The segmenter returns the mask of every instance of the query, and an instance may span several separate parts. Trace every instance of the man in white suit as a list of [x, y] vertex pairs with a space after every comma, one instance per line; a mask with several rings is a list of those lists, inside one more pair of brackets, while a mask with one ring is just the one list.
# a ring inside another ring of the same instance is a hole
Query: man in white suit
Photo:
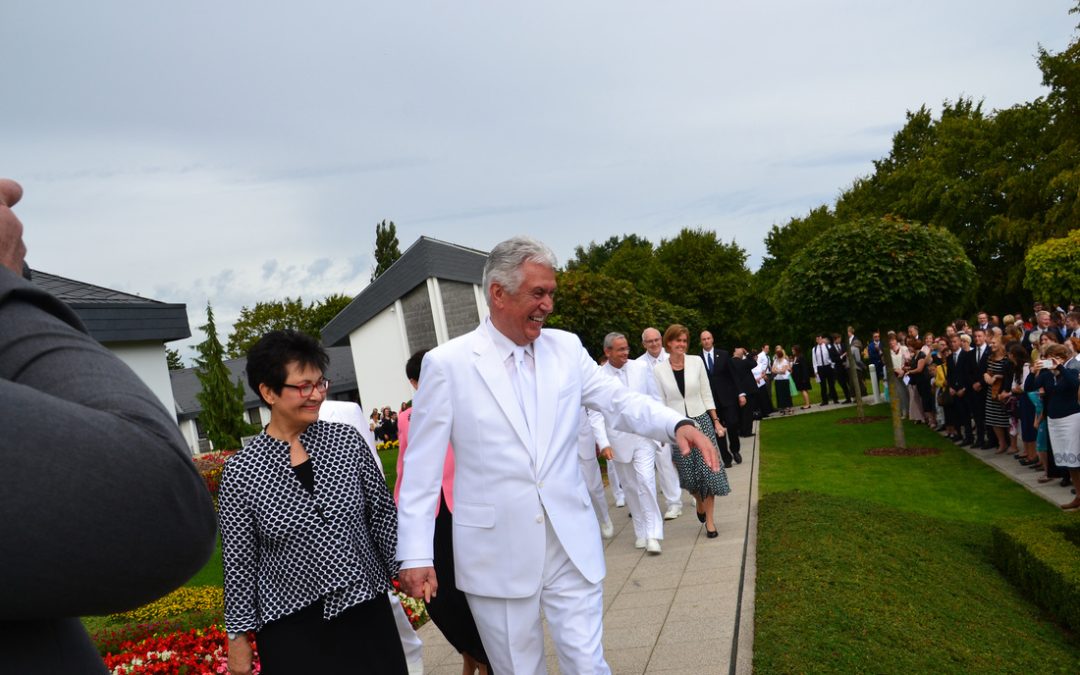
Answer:
[[[678, 479], [677, 471], [672, 460], [672, 449], [667, 443], [660, 443], [657, 447], [657, 454], [654, 464], [660, 492], [665, 497], [666, 509], [664, 516], [664, 520], [671, 520], [680, 516], [682, 512], [682, 492]], [[668, 360], [668, 355], [662, 345], [662, 334], [654, 327], [647, 327], [642, 334], [642, 345], [646, 351], [634, 360], [644, 363], [652, 373], [656, 364]]]
[[601, 644], [602, 585], [605, 569], [600, 533], [578, 465], [577, 441], [580, 405], [600, 411], [611, 426], [676, 443], [684, 453], [697, 446], [714, 470], [720, 466], [712, 444], [686, 419], [649, 398], [626, 390], [601, 372], [573, 334], [542, 328], [553, 307], [555, 257], [546, 245], [525, 236], [498, 243], [489, 256], [482, 278], [491, 315], [475, 330], [435, 348], [424, 357], [424, 378], [416, 394], [399, 503], [399, 577], [406, 591], [416, 597], [437, 593], [438, 581], [431, 566], [434, 513], [439, 494], [444, 453], [451, 441], [456, 459], [454, 529], [456, 582], [468, 599], [494, 672], [521, 675], [545, 673], [541, 609], [548, 621], [562, 673], [609, 673]]
[[[655, 464], [657, 453], [657, 443], [651, 439], [609, 427], [606, 431], [606, 442], [612, 449], [615, 470], [622, 482], [633, 521], [636, 538], [635, 548], [645, 548], [650, 554], [661, 554], [661, 541], [663, 537], [663, 518], [658, 505], [655, 482]], [[629, 361], [629, 345], [625, 335], [613, 331], [604, 338], [604, 350], [607, 360], [602, 371], [630, 390], [660, 400], [659, 392], [653, 372], [642, 361]]]
[[611, 520], [598, 461], [598, 456], [603, 456], [610, 466], [613, 455], [612, 450], [608, 443], [602, 415], [582, 407], [580, 411], [579, 420], [578, 447], [580, 467], [600, 528], [602, 538], [609, 539], [614, 536], [614, 525]]

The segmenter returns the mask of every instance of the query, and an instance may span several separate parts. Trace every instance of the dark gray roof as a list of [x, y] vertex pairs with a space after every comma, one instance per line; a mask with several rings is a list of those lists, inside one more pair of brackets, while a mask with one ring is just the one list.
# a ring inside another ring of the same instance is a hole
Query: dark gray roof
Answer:
[[[201, 385], [195, 372], [195, 368], [187, 368], [180, 370], [170, 370], [171, 385], [178, 419], [190, 419], [198, 416], [202, 408], [196, 396], [201, 390]], [[326, 349], [331, 359], [325, 375], [331, 381], [330, 396], [357, 389], [356, 377], [350, 347], [334, 347]], [[261, 398], [247, 385], [246, 366], [246, 358], [225, 360], [226, 367], [230, 370], [230, 381], [235, 382], [238, 378], [244, 385], [244, 408], [249, 409], [262, 405]]]
[[33, 269], [31, 279], [34, 284], [58, 298], [70, 307], [86, 326], [91, 336], [100, 342], [160, 341], [165, 342], [191, 337], [185, 305], [181, 303], [166, 303], [74, 280]]
[[323, 344], [337, 346], [348, 344], [349, 334], [430, 277], [475, 284], [481, 284], [484, 265], [488, 256], [485, 252], [422, 236], [411, 245], [394, 264], [356, 296], [351, 303], [329, 322], [322, 330]]

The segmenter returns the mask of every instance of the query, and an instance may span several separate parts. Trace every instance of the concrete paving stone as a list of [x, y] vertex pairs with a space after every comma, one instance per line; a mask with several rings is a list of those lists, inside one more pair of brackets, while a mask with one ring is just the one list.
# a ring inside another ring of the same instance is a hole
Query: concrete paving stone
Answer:
[[610, 631], [621, 630], [626, 627], [632, 627], [640, 624], [661, 627], [669, 613], [665, 608], [664, 612], [658, 607], [654, 612], [652, 607], [634, 607], [630, 608], [609, 610], [603, 618], [605, 635]]
[[705, 640], [695, 643], [679, 643], [657, 644], [649, 660], [648, 667], [658, 669], [697, 668], [699, 673], [717, 673], [726, 671], [730, 658], [730, 640], [725, 643], [721, 641]]
[[727, 606], [711, 601], [699, 600], [685, 600], [679, 601], [673, 601], [668, 614], [669, 620], [677, 620], [681, 618], [699, 618], [713, 620], [725, 620], [733, 622], [735, 613], [734, 604]]
[[605, 649], [605, 658], [614, 675], [639, 675], [644, 672], [649, 661], [652, 647], [632, 647], [609, 651]]
[[704, 675], [700, 669], [694, 668], [661, 669], [649, 667], [645, 670], [645, 675]]
[[612, 599], [612, 602], [608, 609], [619, 610], [649, 607], [669, 607], [674, 599], [676, 588], [672, 587], [663, 589], [630, 593], [622, 593]]
[[705, 618], [694, 618], [672, 613], [666, 621], [656, 644], [688, 643], [723, 642], [730, 645], [733, 634], [733, 625], [723, 622], [718, 622]]
[[662, 589], [673, 589], [678, 586], [681, 575], [681, 570], [661, 574], [645, 573], [638, 569], [626, 582], [621, 588], [620, 593], [637, 593]]
[[[605, 630], [603, 637], [603, 643], [605, 651], [644, 647], [651, 647], [656, 644], [664, 625], [662, 621], [656, 622], [644, 622], [631, 626], [624, 626], [617, 630]], [[661, 616], [666, 615], [666, 611], [662, 611], [657, 608], [642, 608], [643, 613], [653, 609], [658, 609], [657, 614]]]

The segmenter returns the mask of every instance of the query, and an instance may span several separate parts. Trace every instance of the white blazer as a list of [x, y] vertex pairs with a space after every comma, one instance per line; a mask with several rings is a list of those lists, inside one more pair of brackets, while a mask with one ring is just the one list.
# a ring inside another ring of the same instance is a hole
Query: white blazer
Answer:
[[697, 417], [709, 410], [716, 410], [704, 362], [700, 356], [687, 354], [684, 361], [685, 397], [680, 393], [669, 361], [657, 364], [653, 369], [662, 396], [666, 405], [673, 410], [690, 417]]
[[[618, 377], [619, 370], [626, 374], [627, 386], [630, 390], [646, 395], [662, 403], [656, 380], [649, 366], [642, 362], [630, 359], [621, 369], [616, 369], [608, 363], [600, 368], [603, 373], [623, 386]], [[627, 433], [613, 428], [606, 430], [608, 443], [612, 448], [615, 460], [626, 463], [633, 461], [635, 450], [647, 449], [655, 452], [657, 442], [634, 433]]]
[[430, 351], [424, 358], [422, 382], [414, 398], [409, 451], [405, 456], [399, 504], [398, 559], [404, 561], [430, 561], [444, 454], [452, 442], [456, 461], [453, 531], [457, 586], [464, 592], [500, 598], [524, 598], [540, 591], [546, 547], [546, 518], [572, 562], [591, 583], [601, 581], [605, 568], [599, 528], [581, 472], [578, 457], [579, 409], [581, 405], [603, 412], [607, 424], [673, 443], [675, 425], [684, 418], [647, 397], [631, 392], [601, 373], [574, 334], [546, 328], [533, 344], [537, 392], [536, 441], [529, 432], [505, 364], [509, 353], [500, 354], [489, 332], [496, 330], [487, 319], [481, 326]]

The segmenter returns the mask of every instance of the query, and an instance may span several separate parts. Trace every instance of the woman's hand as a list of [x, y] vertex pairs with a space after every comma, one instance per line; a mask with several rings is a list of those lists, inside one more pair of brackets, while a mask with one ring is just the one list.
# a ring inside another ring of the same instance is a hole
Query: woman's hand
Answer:
[[237, 634], [236, 640], [228, 640], [228, 672], [232, 675], [248, 675], [252, 673], [253, 652], [246, 634]]
[[718, 419], [714, 419], [713, 422], [715, 432], [718, 437], [722, 437], [726, 436], [726, 429], [722, 423]]

